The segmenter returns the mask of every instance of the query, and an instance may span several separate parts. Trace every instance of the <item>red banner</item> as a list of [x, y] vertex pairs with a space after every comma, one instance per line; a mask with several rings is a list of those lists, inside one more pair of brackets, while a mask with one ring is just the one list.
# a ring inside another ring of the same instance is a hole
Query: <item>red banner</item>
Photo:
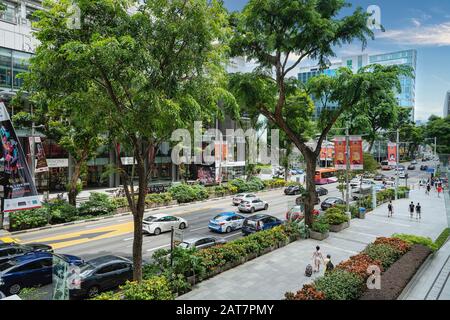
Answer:
[[344, 137], [335, 137], [334, 143], [335, 143], [334, 149], [335, 153], [335, 159], [334, 157], [335, 163], [335, 168], [338, 170], [342, 170], [346, 169], [346, 138]]
[[397, 164], [397, 147], [396, 143], [390, 143], [392, 142], [388, 143], [388, 164], [391, 166], [396, 166]]
[[322, 161], [329, 160], [327, 161], [333, 160], [334, 148], [334, 146], [326, 146], [321, 148], [320, 159]]
[[350, 169], [353, 170], [363, 170], [363, 153], [362, 138], [359, 136], [352, 136], [350, 137], [349, 137], [350, 159]]

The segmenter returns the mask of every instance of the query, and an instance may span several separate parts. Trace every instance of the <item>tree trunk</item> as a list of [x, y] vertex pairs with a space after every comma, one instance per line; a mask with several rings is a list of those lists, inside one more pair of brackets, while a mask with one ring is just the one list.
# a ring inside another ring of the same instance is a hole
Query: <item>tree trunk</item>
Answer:
[[139, 188], [138, 199], [136, 203], [136, 207], [133, 212], [134, 226], [133, 253], [133, 263], [134, 267], [133, 272], [133, 280], [140, 282], [142, 281], [142, 256], [143, 234], [142, 228], [143, 226], [143, 219], [145, 207], [146, 185], [147, 180], [146, 178], [146, 174], [143, 162], [138, 161], [137, 168], [138, 177], [139, 183]]
[[306, 189], [307, 193], [304, 200], [305, 202], [305, 224], [312, 228], [313, 220], [313, 212], [316, 200], [317, 195], [316, 194], [316, 187], [315, 180], [316, 164], [317, 158], [313, 152], [305, 152], [304, 156], [306, 163]]
[[81, 174], [82, 161], [76, 161], [74, 171], [71, 179], [68, 192], [69, 204], [76, 206], [77, 188], [78, 180]]

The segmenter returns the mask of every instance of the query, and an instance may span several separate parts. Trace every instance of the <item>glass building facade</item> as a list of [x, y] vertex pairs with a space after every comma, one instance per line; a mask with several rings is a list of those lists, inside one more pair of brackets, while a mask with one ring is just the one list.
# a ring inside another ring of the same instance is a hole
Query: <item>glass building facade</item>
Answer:
[[[336, 69], [340, 67], [347, 67], [351, 69], [355, 72], [361, 68], [371, 64], [390, 65], [406, 65], [411, 67], [413, 75], [412, 77], [400, 76], [401, 90], [397, 96], [398, 102], [401, 107], [409, 108], [412, 110], [411, 115], [412, 120], [414, 121], [415, 98], [415, 82], [417, 59], [417, 50], [407, 50], [397, 52], [375, 55], [370, 56], [366, 55], [361, 55], [342, 58], [342, 62], [333, 63], [329, 69], [321, 70], [317, 67], [309, 69], [302, 68], [300, 73], [298, 75], [298, 80], [305, 83], [311, 78], [321, 74], [332, 76], [336, 75]], [[323, 108], [316, 99], [316, 119], [319, 115]], [[337, 107], [332, 105], [330, 108]]]
[[13, 90], [18, 90], [23, 84], [23, 80], [17, 77], [21, 73], [28, 71], [29, 63], [32, 54], [18, 51], [10, 49], [0, 47], [0, 88], [3, 88]]

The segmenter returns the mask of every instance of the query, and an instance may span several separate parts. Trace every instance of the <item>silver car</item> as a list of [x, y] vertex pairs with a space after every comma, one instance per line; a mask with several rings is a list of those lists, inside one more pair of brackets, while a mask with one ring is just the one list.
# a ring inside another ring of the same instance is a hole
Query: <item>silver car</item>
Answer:
[[151, 216], [144, 218], [143, 223], [143, 229], [144, 233], [155, 234], [153, 235], [158, 235], [163, 232], [171, 231], [172, 227], [176, 229], [184, 229], [188, 227], [188, 223], [185, 219], [165, 214], [156, 214]]
[[178, 246], [185, 249], [189, 249], [193, 248], [202, 249], [208, 248], [219, 244], [223, 244], [226, 243], [226, 239], [208, 236], [199, 236], [197, 237], [193, 237], [183, 240]]
[[256, 199], [256, 195], [254, 194], [242, 193], [244, 194], [239, 194], [233, 197], [232, 201], [233, 203], [233, 205], [238, 205], [243, 201], [251, 200]]
[[245, 200], [240, 203], [237, 209], [241, 212], [247, 212], [254, 213], [255, 211], [264, 210], [268, 210], [269, 206], [267, 202], [262, 200], [258, 198], [251, 200]]

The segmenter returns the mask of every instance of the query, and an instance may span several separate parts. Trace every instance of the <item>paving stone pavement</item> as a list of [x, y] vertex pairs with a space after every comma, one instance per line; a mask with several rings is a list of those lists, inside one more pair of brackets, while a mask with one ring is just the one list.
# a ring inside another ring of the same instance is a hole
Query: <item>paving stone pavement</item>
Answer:
[[[330, 237], [324, 241], [306, 240], [301, 240], [251, 261], [196, 285], [192, 291], [178, 298], [180, 300], [245, 300], [276, 300], [283, 299], [286, 291], [296, 292], [305, 284], [313, 281], [315, 277], [323, 274], [323, 270], [319, 273], [310, 278], [304, 276], [304, 271], [307, 264], [311, 263], [313, 250], [319, 244], [323, 255], [330, 254], [335, 265], [362, 250], [378, 236], [390, 236], [394, 233], [404, 233], [430, 237], [435, 240], [447, 225], [444, 200], [433, 193], [429, 196], [425, 195], [423, 190], [412, 190], [409, 199], [403, 199], [394, 202], [394, 215], [391, 219], [387, 217], [387, 204], [383, 205], [367, 215], [365, 220], [353, 219], [349, 228], [339, 233], [330, 233]], [[422, 206], [422, 217], [421, 221], [409, 218], [408, 207], [409, 201], [420, 202]]]

